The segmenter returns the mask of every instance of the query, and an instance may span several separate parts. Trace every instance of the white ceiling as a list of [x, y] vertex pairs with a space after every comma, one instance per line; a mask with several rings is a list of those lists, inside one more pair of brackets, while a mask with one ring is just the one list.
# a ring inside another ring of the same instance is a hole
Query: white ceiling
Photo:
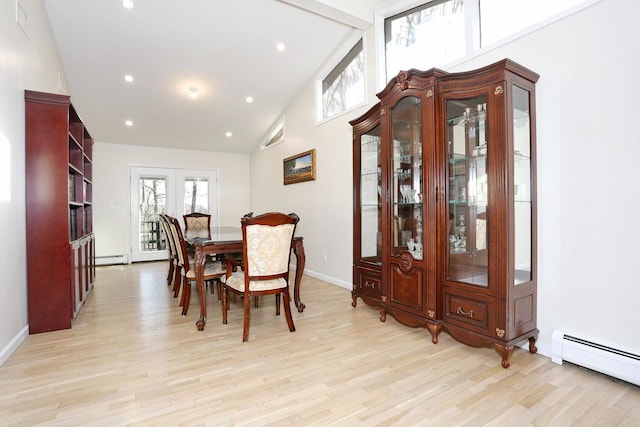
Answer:
[[[67, 79], [66, 91], [95, 140], [103, 142], [238, 153], [249, 153], [264, 140], [287, 106], [332, 54], [357, 27], [366, 28], [373, 20], [374, 6], [379, 0], [136, 0], [134, 10], [123, 9], [121, 0], [44, 0]], [[194, 100], [188, 96], [188, 86], [198, 86], [199, 96]], [[286, 50], [280, 52], [275, 48], [278, 42], [286, 43]], [[124, 82], [125, 73], [135, 77], [134, 83]], [[251, 95], [255, 101], [249, 105], [244, 99]], [[127, 127], [124, 120], [133, 120], [133, 126]], [[227, 131], [234, 133], [230, 139], [224, 135]]]

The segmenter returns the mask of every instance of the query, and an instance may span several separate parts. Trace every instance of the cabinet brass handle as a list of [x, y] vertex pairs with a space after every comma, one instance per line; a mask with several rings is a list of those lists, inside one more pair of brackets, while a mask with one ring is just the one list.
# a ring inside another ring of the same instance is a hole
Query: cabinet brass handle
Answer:
[[364, 286], [366, 287], [375, 288], [375, 282], [371, 282], [367, 280], [365, 280]]
[[456, 314], [461, 315], [468, 316], [469, 318], [473, 318], [473, 314], [474, 316], [473, 310], [471, 310], [467, 312], [464, 311], [461, 306], [459, 306], [456, 311]]

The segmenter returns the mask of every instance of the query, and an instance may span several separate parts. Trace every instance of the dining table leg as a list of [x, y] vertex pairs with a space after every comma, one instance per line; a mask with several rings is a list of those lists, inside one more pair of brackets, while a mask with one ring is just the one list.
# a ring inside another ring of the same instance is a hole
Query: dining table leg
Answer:
[[197, 329], [200, 331], [204, 330], [206, 324], [207, 310], [206, 295], [204, 283], [204, 268], [206, 260], [206, 255], [200, 247], [196, 247], [194, 265], [197, 286], [198, 288], [200, 300], [200, 317], [196, 323]]

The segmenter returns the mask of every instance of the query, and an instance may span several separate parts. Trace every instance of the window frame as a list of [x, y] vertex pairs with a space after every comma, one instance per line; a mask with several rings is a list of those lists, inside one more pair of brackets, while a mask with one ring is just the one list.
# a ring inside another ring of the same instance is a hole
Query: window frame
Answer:
[[[562, 11], [541, 20], [529, 26], [516, 31], [498, 40], [484, 46], [480, 44], [478, 49], [469, 51], [469, 45], [467, 45], [467, 55], [445, 64], [434, 64], [435, 67], [443, 69], [451, 69], [463, 63], [533, 32], [598, 3], [603, 0], [582, 0], [581, 2]], [[374, 15], [374, 31], [376, 39], [380, 41], [375, 45], [376, 71], [376, 87], [383, 88], [394, 75], [387, 76], [385, 32], [385, 19], [402, 14], [410, 10], [432, 2], [440, 3], [440, 0], [411, 0], [377, 11]], [[477, 28], [477, 37], [482, 38], [480, 23], [480, 0], [464, 0], [476, 5], [476, 14], [478, 22], [474, 24]]]
[[[265, 150], [271, 148], [280, 144], [285, 141], [285, 121], [283, 117], [282, 119], [278, 120], [274, 126], [269, 133], [267, 137], [260, 146], [260, 150]], [[275, 139], [279, 133], [281, 136]]]
[[[367, 41], [366, 34], [361, 30], [354, 30], [352, 34], [348, 37], [345, 40], [320, 70], [315, 79], [315, 115], [316, 125], [324, 123], [340, 117], [366, 105], [368, 97], [367, 58]], [[352, 61], [345, 63], [343, 62], [352, 50], [360, 40], [362, 43], [363, 67], [363, 98], [362, 102], [358, 103], [332, 115], [324, 118], [323, 109], [323, 82], [332, 74], [340, 75], [343, 70], [337, 73], [336, 70], [341, 64], [345, 69]]]

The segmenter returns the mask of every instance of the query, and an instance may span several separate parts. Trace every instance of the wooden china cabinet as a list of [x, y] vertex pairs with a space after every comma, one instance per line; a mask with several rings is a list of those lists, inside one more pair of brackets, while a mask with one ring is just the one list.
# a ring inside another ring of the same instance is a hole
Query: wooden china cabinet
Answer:
[[31, 334], [69, 328], [93, 286], [95, 274], [94, 256], [95, 252], [92, 224], [92, 154], [93, 140], [71, 103], [70, 96], [30, 91], [25, 91], [25, 124], [26, 212], [27, 274], [29, 330]]
[[502, 367], [509, 367], [509, 357], [515, 344], [528, 339], [530, 352], [535, 354], [536, 325], [535, 83], [539, 75], [506, 59], [470, 72], [449, 73], [436, 69], [402, 71], [377, 95], [381, 101], [362, 116], [350, 122], [353, 128], [354, 188], [354, 255], [352, 305], [356, 306], [357, 298], [379, 309], [381, 322], [390, 314], [404, 325], [427, 327], [435, 344], [442, 328], [461, 342], [474, 346], [493, 345], [502, 358]]

